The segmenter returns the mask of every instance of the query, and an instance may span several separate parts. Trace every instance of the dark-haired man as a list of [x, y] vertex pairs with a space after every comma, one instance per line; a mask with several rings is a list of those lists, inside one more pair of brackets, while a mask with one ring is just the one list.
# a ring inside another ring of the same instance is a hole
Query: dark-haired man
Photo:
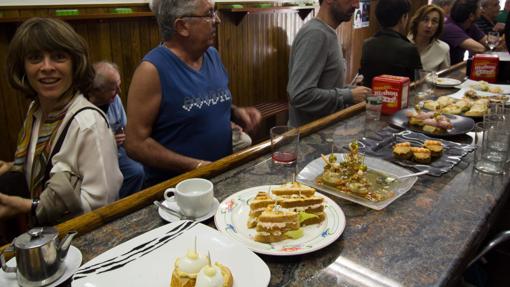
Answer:
[[300, 126], [319, 118], [335, 112], [355, 102], [363, 101], [371, 91], [369, 88], [360, 86], [356, 87], [346, 87], [344, 82], [346, 66], [338, 41], [335, 29], [342, 23], [351, 19], [355, 9], [359, 7], [359, 0], [320, 0], [320, 9], [316, 17], [305, 24], [297, 34], [292, 46], [289, 64], [289, 79], [287, 90], [289, 97], [289, 122], [291, 126]]
[[432, 3], [438, 6], [443, 9], [444, 13], [445, 16], [449, 15], [451, 7], [454, 1], [455, 0], [433, 0]]
[[466, 50], [472, 53], [483, 53], [486, 49], [485, 44], [486, 36], [475, 24], [476, 20], [481, 16], [480, 0], [459, 0], [454, 3], [450, 12], [450, 15], [445, 22], [443, 33], [440, 38], [450, 46], [450, 56], [452, 65], [463, 61]]
[[373, 77], [384, 74], [409, 77], [413, 81], [415, 70], [422, 68], [420, 56], [416, 47], [404, 36], [408, 20], [409, 12], [411, 6], [409, 0], [381, 0], [377, 2], [376, 11], [376, 17], [382, 28], [381, 30], [372, 37], [366, 40], [363, 46], [361, 61], [360, 71], [364, 76], [364, 84], [370, 87]]

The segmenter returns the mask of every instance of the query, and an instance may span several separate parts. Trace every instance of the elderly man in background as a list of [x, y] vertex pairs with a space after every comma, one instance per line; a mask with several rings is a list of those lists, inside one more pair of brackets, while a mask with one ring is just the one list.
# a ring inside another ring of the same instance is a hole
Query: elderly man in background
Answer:
[[95, 76], [93, 84], [93, 88], [89, 94], [89, 100], [103, 111], [107, 116], [110, 127], [114, 134], [118, 149], [118, 155], [119, 167], [124, 178], [121, 189], [119, 191], [119, 198], [127, 196], [140, 190], [144, 181], [144, 173], [143, 166], [139, 163], [129, 158], [123, 145], [126, 137], [124, 131], [127, 121], [126, 115], [119, 95], [121, 80], [118, 68], [115, 64], [104, 61], [94, 64]]
[[289, 80], [287, 88], [290, 100], [289, 115], [289, 122], [291, 126], [300, 126], [319, 118], [335, 112], [355, 102], [363, 101], [371, 91], [368, 87], [346, 87], [344, 83], [346, 70], [345, 60], [339, 45], [335, 29], [343, 22], [350, 20], [355, 10], [359, 6], [359, 2], [354, 0], [320, 0], [320, 9], [316, 17], [305, 24], [297, 34], [292, 46], [289, 64]]
[[246, 132], [254, 130], [260, 121], [260, 113], [254, 107], [243, 108], [232, 106], [232, 96], [228, 87], [228, 77], [217, 51], [213, 46], [216, 35], [216, 24], [220, 23], [212, 1], [206, 0], [160, 0], [155, 12], [164, 42], [148, 53], [134, 73], [128, 96], [128, 117], [126, 147], [129, 155], [144, 164], [146, 175], [146, 185], [152, 185], [182, 173], [202, 166], [232, 153], [232, 136], [231, 119], [241, 125]]
[[481, 5], [482, 9], [480, 18], [475, 23], [481, 31], [487, 34], [491, 31], [502, 32], [504, 31], [504, 24], [498, 23], [496, 19], [499, 13], [500, 5], [498, 0], [481, 0]]
[[443, 9], [444, 15], [447, 16], [449, 15], [451, 7], [454, 1], [455, 0], [433, 0], [431, 4], [437, 5], [438, 6]]
[[450, 46], [450, 54], [451, 64], [453, 65], [462, 61], [466, 50], [472, 53], [482, 53], [487, 50], [485, 46], [486, 40], [486, 36], [475, 24], [476, 20], [481, 16], [480, 0], [457, 0], [451, 8], [450, 15], [445, 22], [443, 33], [440, 38]]
[[415, 70], [422, 68], [420, 56], [416, 46], [411, 43], [405, 36], [409, 13], [411, 6], [409, 0], [379, 0], [376, 6], [376, 16], [382, 28], [381, 31], [377, 32], [374, 36], [366, 40], [363, 46], [360, 69], [361, 73], [365, 76], [364, 81], [365, 85], [371, 85], [372, 79], [376, 76], [385, 74], [408, 77], [413, 81]]

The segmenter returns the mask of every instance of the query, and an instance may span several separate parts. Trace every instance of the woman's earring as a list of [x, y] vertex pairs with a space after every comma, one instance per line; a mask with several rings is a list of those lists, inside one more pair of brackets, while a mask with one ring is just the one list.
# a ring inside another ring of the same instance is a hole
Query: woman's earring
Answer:
[[22, 78], [21, 79], [21, 85], [24, 86], [24, 83], [26, 74], [23, 74]]

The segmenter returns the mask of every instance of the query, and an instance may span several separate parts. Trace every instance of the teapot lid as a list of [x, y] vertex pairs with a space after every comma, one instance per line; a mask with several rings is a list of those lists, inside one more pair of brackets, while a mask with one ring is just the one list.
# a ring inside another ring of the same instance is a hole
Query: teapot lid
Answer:
[[20, 249], [29, 249], [42, 246], [53, 240], [55, 240], [58, 235], [57, 229], [53, 227], [36, 227], [31, 229], [27, 232], [15, 238], [14, 243], [15, 248]]

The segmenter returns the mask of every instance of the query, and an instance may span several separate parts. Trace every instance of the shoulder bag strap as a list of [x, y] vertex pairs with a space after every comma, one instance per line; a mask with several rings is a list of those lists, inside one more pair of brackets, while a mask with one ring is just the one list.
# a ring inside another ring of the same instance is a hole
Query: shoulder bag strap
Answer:
[[85, 110], [95, 110], [102, 116], [106, 123], [109, 129], [110, 127], [108, 121], [102, 112], [100, 112], [97, 108], [88, 106], [90, 107], [84, 107], [75, 112], [70, 118], [67, 122], [55, 145], [47, 162], [45, 171], [45, 175], [43, 181], [45, 183], [49, 180], [50, 176], [50, 172], [53, 166], [52, 161], [53, 156], [60, 151], [62, 145], [64, 141], [69, 128], [72, 122], [76, 115]]

